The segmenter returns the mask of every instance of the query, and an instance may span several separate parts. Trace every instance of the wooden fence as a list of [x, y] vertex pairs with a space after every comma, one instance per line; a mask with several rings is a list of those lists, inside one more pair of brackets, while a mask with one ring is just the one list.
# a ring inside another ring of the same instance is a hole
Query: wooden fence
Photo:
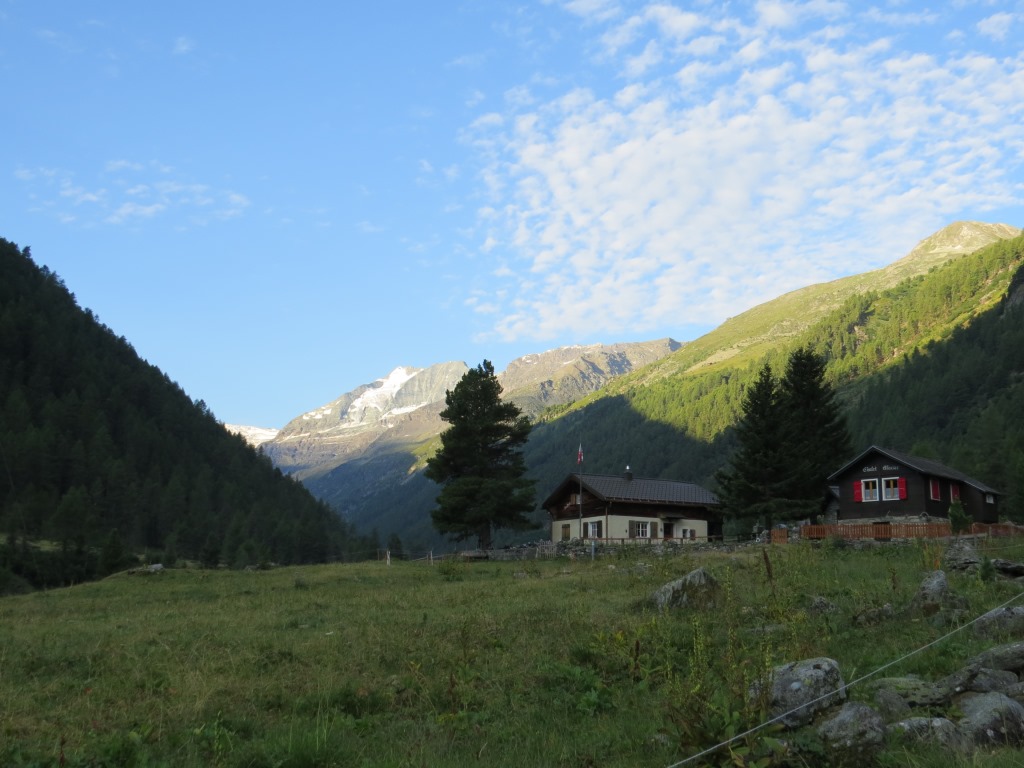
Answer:
[[[881, 524], [877, 523], [834, 525], [803, 525], [799, 530], [801, 539], [825, 539], [829, 538], [882, 540], [924, 538], [947, 538], [952, 535], [949, 521], [925, 524], [911, 523], [895, 523]], [[775, 531], [773, 531], [772, 543], [775, 543]]]
[[1024, 535], [1024, 527], [1009, 523], [988, 524], [976, 522], [972, 524], [971, 533], [975, 535], [981, 535], [991, 537], [1002, 537], [1019, 536]]

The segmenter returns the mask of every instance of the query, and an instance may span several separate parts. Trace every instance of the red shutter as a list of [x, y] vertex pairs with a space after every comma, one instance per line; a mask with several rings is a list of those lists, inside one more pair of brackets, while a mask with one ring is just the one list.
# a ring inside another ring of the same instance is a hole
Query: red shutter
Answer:
[[960, 488], [958, 483], [952, 483], [951, 481], [950, 487], [951, 497], [951, 501], [960, 501]]
[[862, 486], [860, 481], [853, 481], [853, 502], [862, 502]]
[[907, 498], [907, 494], [906, 477], [898, 477], [898, 483], [899, 499], [903, 500]]

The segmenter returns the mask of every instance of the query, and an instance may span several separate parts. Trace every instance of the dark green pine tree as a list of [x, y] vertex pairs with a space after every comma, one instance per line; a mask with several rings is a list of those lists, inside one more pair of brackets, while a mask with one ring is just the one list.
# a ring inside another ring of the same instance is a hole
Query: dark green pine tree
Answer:
[[788, 500], [788, 515], [792, 517], [809, 517], [819, 513], [827, 478], [851, 454], [851, 442], [845, 418], [835, 397], [834, 389], [825, 381], [825, 361], [808, 346], [790, 353], [785, 373], [779, 384], [778, 392], [782, 429], [780, 443], [784, 454], [783, 461], [786, 468], [787, 486], [781, 494]]
[[779, 401], [780, 392], [769, 363], [764, 363], [755, 382], [746, 389], [741, 408], [743, 413], [736, 427], [736, 436], [739, 444], [727, 467], [715, 474], [719, 497], [728, 516], [741, 519], [763, 520], [766, 527], [770, 527], [775, 519], [786, 513], [785, 493], [791, 482], [784, 449], [782, 445], [784, 429]]
[[441, 435], [441, 449], [427, 461], [426, 477], [443, 486], [431, 515], [435, 529], [460, 541], [476, 536], [480, 549], [490, 549], [494, 530], [501, 528], [524, 530], [536, 526], [526, 515], [535, 507], [534, 482], [526, 478], [522, 449], [528, 439], [531, 427], [530, 422], [515, 404], [501, 401], [502, 390], [490, 361], [484, 360], [480, 365], [466, 373], [454, 389], [446, 392], [446, 408], [439, 416], [450, 425]]

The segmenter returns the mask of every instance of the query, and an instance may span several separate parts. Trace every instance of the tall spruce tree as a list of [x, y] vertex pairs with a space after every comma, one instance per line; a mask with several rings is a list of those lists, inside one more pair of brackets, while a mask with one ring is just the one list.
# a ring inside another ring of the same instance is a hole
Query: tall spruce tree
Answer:
[[845, 418], [835, 398], [835, 392], [825, 379], [825, 360], [809, 347], [801, 347], [790, 354], [785, 373], [779, 384], [779, 402], [782, 419], [782, 446], [784, 451], [789, 485], [782, 494], [789, 500], [792, 517], [807, 517], [815, 515], [820, 509], [827, 478], [851, 453], [851, 442]]
[[736, 426], [738, 446], [727, 467], [715, 474], [719, 496], [729, 517], [752, 520], [762, 519], [769, 528], [775, 518], [785, 512], [784, 494], [790, 483], [782, 442], [783, 434], [778, 384], [769, 364], [764, 363], [755, 382], [747, 388], [741, 407], [742, 415]]
[[739, 446], [726, 468], [716, 474], [719, 495], [729, 515], [736, 518], [758, 518], [768, 527], [781, 518], [797, 518], [813, 516], [819, 511], [827, 477], [850, 453], [850, 440], [845, 421], [831, 387], [824, 379], [824, 361], [809, 348], [799, 348], [789, 356], [784, 377], [777, 382], [768, 363], [764, 364], [756, 381], [746, 391], [742, 406], [742, 416], [735, 429]]
[[446, 408], [439, 416], [451, 426], [441, 434], [441, 449], [427, 461], [426, 477], [443, 486], [437, 500], [437, 506], [431, 513], [435, 529], [460, 541], [475, 536], [481, 549], [491, 548], [493, 531], [500, 528], [525, 530], [536, 526], [525, 515], [535, 507], [534, 482], [526, 478], [522, 448], [528, 440], [531, 424], [515, 404], [501, 401], [502, 390], [490, 361], [484, 360], [480, 365], [466, 373], [454, 389], [446, 392]]

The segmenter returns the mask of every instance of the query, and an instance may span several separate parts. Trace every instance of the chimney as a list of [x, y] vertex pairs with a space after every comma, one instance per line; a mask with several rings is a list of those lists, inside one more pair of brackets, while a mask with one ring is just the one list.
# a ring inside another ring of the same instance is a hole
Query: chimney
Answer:
[[628, 464], [624, 474], [624, 478], [627, 482], [631, 482], [633, 479], [633, 474]]

